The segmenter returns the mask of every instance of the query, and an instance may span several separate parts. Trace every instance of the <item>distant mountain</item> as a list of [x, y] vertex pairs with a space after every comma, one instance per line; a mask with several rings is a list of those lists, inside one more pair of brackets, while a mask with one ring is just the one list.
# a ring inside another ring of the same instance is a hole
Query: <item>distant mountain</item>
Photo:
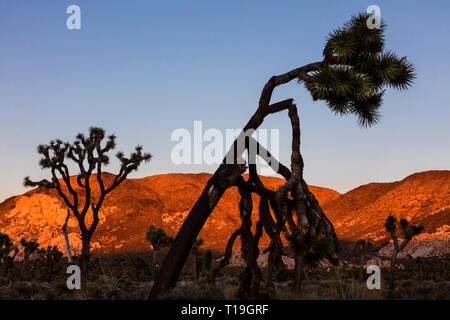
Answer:
[[[408, 218], [415, 222], [424, 222], [428, 232], [433, 232], [442, 225], [450, 225], [450, 171], [429, 171], [412, 175], [399, 182], [389, 183], [373, 183], [359, 187], [343, 195], [331, 189], [311, 186], [311, 190], [316, 196], [335, 227], [339, 238], [346, 240], [353, 240], [370, 237], [376, 240], [382, 239], [385, 235], [383, 223], [389, 213]], [[164, 228], [171, 236], [175, 235], [206, 184], [211, 174], [171, 174], [157, 175], [139, 179], [128, 179], [109, 195], [100, 212], [100, 223], [94, 235], [92, 244], [94, 252], [103, 254], [146, 251], [150, 249], [150, 245], [145, 239], [145, 232], [151, 224]], [[61, 229], [67, 212], [55, 192], [42, 189], [36, 189], [22, 195], [10, 198], [0, 204], [0, 231], [9, 234], [16, 244], [22, 237], [29, 239], [36, 239], [42, 246], [56, 245], [64, 252], [64, 241]], [[240, 221], [238, 208], [239, 196], [235, 187], [227, 190], [205, 225], [200, 235], [205, 241], [205, 247], [223, 251], [230, 234], [239, 227]], [[69, 222], [69, 236], [75, 251], [80, 250], [81, 246], [76, 219], [72, 216]], [[284, 182], [281, 178], [261, 177], [267, 188], [274, 190]], [[105, 184], [111, 183], [113, 175], [104, 174]], [[266, 235], [261, 242], [263, 247], [269, 243]], [[98, 189], [94, 189], [94, 200], [98, 195]], [[257, 196], [253, 199], [257, 208]]]
[[[112, 253], [135, 252], [148, 250], [152, 247], [145, 239], [145, 233], [149, 226], [153, 224], [165, 230], [174, 237], [211, 175], [203, 173], [201, 174], [168, 174], [152, 176], [140, 179], [128, 179], [109, 195], [100, 212], [100, 221], [92, 241], [93, 250], [99, 253]], [[61, 229], [67, 212], [54, 190], [36, 189], [22, 195], [10, 198], [0, 204], [0, 231], [9, 234], [16, 243], [22, 238], [35, 239], [43, 246], [56, 245], [64, 252], [64, 241]], [[221, 250], [225, 247], [229, 235], [241, 225], [238, 208], [239, 198], [238, 191], [234, 188], [227, 191], [210, 217], [200, 235], [205, 240], [205, 246]], [[69, 238], [76, 252], [81, 249], [81, 244], [76, 220], [72, 215], [68, 225]], [[335, 199], [341, 195], [332, 189], [310, 187], [321, 202], [326, 203]], [[275, 190], [284, 180], [264, 176], [262, 179], [268, 188]], [[109, 174], [104, 174], [105, 184], [111, 183], [113, 176]], [[99, 190], [94, 188], [93, 198], [98, 198]], [[264, 237], [263, 242], [268, 243], [268, 239]], [[81, 188], [76, 191], [81, 195]]]
[[450, 225], [450, 171], [426, 171], [411, 175], [400, 181], [389, 183], [372, 183], [361, 186], [346, 193], [335, 200], [323, 204], [323, 208], [335, 227], [339, 238], [351, 240], [362, 238], [369, 238], [375, 240], [380, 240], [386, 236], [384, 225], [387, 216], [391, 213], [399, 218], [406, 218], [413, 223], [424, 223], [426, 233], [433, 233], [440, 227], [444, 225]]

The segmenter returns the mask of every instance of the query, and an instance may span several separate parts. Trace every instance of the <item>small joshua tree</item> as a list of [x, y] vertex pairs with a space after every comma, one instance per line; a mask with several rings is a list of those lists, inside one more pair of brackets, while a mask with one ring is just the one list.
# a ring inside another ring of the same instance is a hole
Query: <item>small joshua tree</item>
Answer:
[[152, 245], [153, 249], [151, 258], [152, 270], [152, 276], [155, 277], [156, 275], [157, 256], [161, 248], [170, 246], [173, 240], [173, 238], [167, 235], [165, 231], [152, 225], [146, 233], [146, 238]]
[[372, 251], [373, 251], [374, 247], [370, 240], [358, 239], [355, 246], [355, 250], [360, 256], [360, 278], [362, 278], [362, 272], [364, 265], [365, 259], [368, 253]]
[[[394, 215], [389, 215], [385, 223], [385, 228], [390, 234], [393, 240], [394, 248], [392, 253], [391, 262], [391, 274], [389, 290], [392, 291], [394, 288], [394, 278], [395, 266], [398, 253], [402, 251], [411, 240], [416, 235], [424, 231], [424, 227], [422, 224], [418, 224], [411, 226], [409, 222], [406, 219], [402, 218], [399, 223]], [[396, 234], [398, 224], [401, 230], [404, 237], [404, 239], [400, 244]]]
[[29, 241], [25, 240], [27, 239], [21, 238], [20, 243], [24, 251], [24, 272], [28, 269], [29, 263], [29, 257], [38, 250], [39, 245], [36, 240], [35, 242], [34, 240]]
[[[302, 288], [302, 284], [307, 275], [307, 269], [311, 269], [317, 267], [322, 259], [327, 259], [334, 265], [338, 265], [338, 259], [334, 256], [340, 249], [340, 243], [335, 239], [323, 235], [316, 238], [312, 237], [307, 233], [297, 235], [294, 239], [292, 236], [288, 238], [293, 247], [295, 264], [295, 275], [294, 290], [296, 293], [300, 293]], [[290, 234], [285, 231], [286, 236]]]
[[[106, 197], [124, 181], [130, 173], [136, 170], [143, 162], [147, 162], [151, 159], [151, 155], [143, 152], [142, 146], [137, 146], [127, 159], [122, 151], [115, 154], [120, 163], [119, 173], [115, 175], [111, 184], [107, 187], [103, 180], [103, 167], [109, 164], [110, 160], [108, 153], [116, 147], [116, 135], [111, 135], [106, 138], [104, 129], [91, 126], [88, 137], [80, 132], [73, 143], [64, 142], [59, 139], [50, 141], [49, 145], [39, 145], [37, 151], [42, 157], [40, 163], [41, 169], [47, 169], [51, 171], [51, 180], [46, 179], [36, 182], [31, 181], [27, 176], [24, 181], [24, 185], [32, 187], [43, 187], [47, 189], [56, 189], [60, 197], [76, 218], [81, 232], [82, 248], [80, 263], [81, 271], [81, 284], [83, 291], [86, 287], [88, 268], [90, 257], [90, 245], [93, 234], [99, 222], [99, 212]], [[75, 179], [71, 179], [68, 163], [72, 160], [79, 171]], [[93, 199], [93, 188], [96, 180], [100, 192], [97, 198]]]
[[2, 273], [6, 274], [8, 270], [12, 267], [13, 263], [14, 260], [19, 250], [18, 249], [11, 241], [8, 235], [0, 232], [0, 271], [2, 271]]
[[202, 254], [200, 250], [200, 247], [204, 244], [204, 240], [201, 238], [199, 238], [195, 240], [191, 250], [191, 254], [193, 255], [194, 261], [196, 278], [198, 279], [203, 268], [204, 264], [204, 259]]
[[63, 255], [63, 253], [55, 246], [48, 246], [47, 248], [43, 248], [38, 250], [38, 254], [40, 255], [40, 259], [41, 267], [42, 267], [45, 278], [50, 281], [51, 280], [54, 273], [55, 268], [56, 264], [60, 261]]
[[212, 251], [208, 249], [208, 250], [201, 252], [201, 251], [197, 249], [194, 256], [195, 265], [195, 269], [196, 279], [200, 278], [201, 275], [205, 276], [206, 280], [210, 278], [213, 261], [213, 256]]

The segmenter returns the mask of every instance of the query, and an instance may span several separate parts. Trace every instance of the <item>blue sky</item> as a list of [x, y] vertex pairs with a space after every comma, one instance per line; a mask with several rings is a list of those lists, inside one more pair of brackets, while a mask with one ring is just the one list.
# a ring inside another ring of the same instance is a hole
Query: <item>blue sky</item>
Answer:
[[[25, 191], [22, 185], [23, 176], [29, 175], [36, 179], [49, 175], [39, 169], [36, 146], [57, 137], [70, 141], [78, 131], [86, 132], [91, 125], [101, 126], [118, 136], [118, 149], [128, 152], [138, 143], [155, 156], [150, 164], [144, 165], [133, 177], [172, 172], [213, 172], [216, 166], [198, 165], [173, 165], [170, 160], [170, 152], [175, 143], [169, 140], [173, 129], [184, 128], [192, 131], [194, 120], [202, 120], [204, 128], [241, 128], [255, 111], [262, 87], [271, 76], [319, 60], [328, 32], [344, 23], [351, 15], [366, 10], [368, 5], [375, 4], [381, 8], [381, 15], [387, 24], [387, 46], [414, 63], [418, 76], [413, 87], [406, 92], [386, 91], [381, 124], [369, 129], [359, 129], [354, 117], [335, 117], [322, 102], [313, 102], [303, 88], [294, 82], [276, 90], [272, 101], [294, 98], [299, 109], [302, 128], [302, 151], [305, 161], [305, 177], [310, 184], [329, 187], [344, 192], [367, 182], [399, 180], [414, 172], [435, 169], [450, 169], [449, 90], [449, 1], [207, 1], [35, 1], [7, 0], [0, 2], [0, 171], [0, 200]], [[278, 114], [267, 119], [262, 128], [280, 128], [282, 162], [289, 164], [290, 129], [286, 114]], [[82, 30], [66, 29], [66, 7], [72, 4], [80, 5]], [[111, 164], [110, 172], [117, 168]]]

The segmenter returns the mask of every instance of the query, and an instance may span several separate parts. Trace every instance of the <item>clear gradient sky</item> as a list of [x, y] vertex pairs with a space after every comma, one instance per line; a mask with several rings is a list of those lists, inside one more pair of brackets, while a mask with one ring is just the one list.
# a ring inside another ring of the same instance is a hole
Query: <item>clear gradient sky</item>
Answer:
[[[329, 187], [344, 192], [365, 183], [399, 180], [414, 172], [435, 169], [450, 169], [450, 82], [449, 1], [224, 1], [99, 1], [49, 1], [2, 0], [0, 4], [0, 201], [25, 191], [21, 181], [28, 175], [36, 179], [46, 176], [39, 168], [36, 146], [57, 137], [70, 141], [78, 131], [86, 132], [91, 125], [101, 126], [118, 136], [118, 149], [128, 152], [138, 143], [155, 156], [150, 163], [143, 166], [133, 177], [172, 172], [213, 172], [216, 166], [192, 165], [177, 166], [170, 162], [170, 152], [175, 143], [170, 141], [171, 132], [177, 128], [193, 129], [193, 120], [203, 120], [203, 128], [241, 128], [255, 111], [261, 89], [269, 77], [320, 59], [327, 34], [333, 28], [338, 27], [352, 15], [365, 10], [371, 3], [380, 6], [382, 17], [387, 24], [387, 46], [415, 64], [418, 76], [413, 87], [404, 93], [387, 89], [382, 110], [383, 116], [381, 123], [370, 129], [359, 129], [354, 117], [335, 117], [322, 102], [313, 102], [303, 88], [294, 82], [276, 90], [272, 101], [294, 98], [299, 109], [302, 127], [302, 151], [305, 161], [305, 177], [309, 184]], [[286, 113], [266, 119], [263, 128], [279, 128], [281, 137], [281, 160], [289, 165], [290, 129]], [[82, 30], [66, 29], [66, 7], [72, 4], [81, 6]]]

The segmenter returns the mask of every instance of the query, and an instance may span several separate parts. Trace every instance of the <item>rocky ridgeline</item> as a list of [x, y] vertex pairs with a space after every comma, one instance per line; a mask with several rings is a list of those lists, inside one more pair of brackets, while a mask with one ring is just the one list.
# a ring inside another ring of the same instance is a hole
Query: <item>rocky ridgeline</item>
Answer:
[[[448, 229], [439, 229], [450, 224], [450, 171], [427, 171], [409, 176], [401, 181], [390, 183], [373, 183], [359, 187], [342, 195], [331, 189], [316, 187], [310, 187], [333, 224], [340, 239], [354, 241], [360, 238], [378, 241], [386, 241], [387, 234], [383, 225], [389, 213], [410, 219], [414, 223], [424, 223], [427, 232], [408, 245], [411, 249], [424, 254], [433, 254], [442, 252], [448, 245]], [[211, 175], [204, 174], [168, 174], [152, 176], [140, 179], [128, 179], [107, 198], [100, 212], [100, 222], [91, 243], [95, 254], [117, 254], [148, 251], [152, 248], [145, 239], [145, 233], [150, 225], [155, 225], [167, 231], [169, 235], [175, 236]], [[10, 198], [0, 204], [0, 231], [9, 234], [14, 242], [18, 243], [22, 237], [28, 240], [37, 240], [42, 246], [55, 245], [65, 253], [64, 239], [61, 228], [67, 212], [55, 192], [42, 189], [36, 189], [22, 195]], [[230, 188], [224, 195], [206, 223], [200, 235], [205, 241], [204, 247], [223, 252], [229, 236], [240, 226], [240, 221], [238, 205], [240, 196], [235, 188]], [[69, 221], [68, 228], [69, 236], [74, 254], [78, 253], [81, 247], [77, 222], [72, 215]], [[276, 190], [285, 180], [269, 177], [262, 177], [263, 182], [268, 189]], [[261, 248], [266, 248], [270, 240], [265, 235], [261, 240]], [[114, 176], [104, 173], [105, 184], [109, 184]], [[258, 207], [258, 196], [253, 196], [254, 208]], [[98, 190], [94, 188], [93, 198], [98, 197]], [[235, 245], [235, 250], [239, 249], [238, 240]], [[255, 213], [254, 225], [257, 217]]]
[[[129, 179], [123, 182], [105, 201], [99, 214], [100, 221], [91, 243], [94, 254], [118, 254], [152, 250], [145, 238], [145, 233], [151, 224], [165, 229], [170, 236], [175, 236], [211, 175], [207, 174], [168, 174], [152, 176], [140, 179]], [[42, 189], [36, 189], [22, 195], [11, 198], [0, 204], [0, 232], [9, 234], [14, 243], [18, 243], [22, 237], [28, 240], [37, 240], [42, 246], [55, 245], [65, 253], [64, 237], [61, 228], [67, 215], [67, 211], [55, 192]], [[205, 247], [221, 251], [225, 248], [228, 238], [240, 225], [240, 219], [238, 205], [240, 196], [234, 187], [226, 191], [218, 205], [211, 215], [200, 235], [205, 241]], [[72, 214], [68, 224], [68, 232], [73, 252], [77, 254], [82, 248], [76, 219]], [[335, 199], [341, 195], [334, 190], [312, 186], [311, 190], [315, 193], [320, 202], [325, 203]], [[275, 190], [283, 183], [282, 179], [263, 177], [263, 181], [268, 188]], [[113, 175], [105, 174], [104, 178], [106, 186], [111, 180]], [[265, 235], [260, 243], [268, 245], [269, 239]], [[258, 208], [258, 197], [254, 196], [254, 207]], [[98, 190], [94, 188], [93, 198], [98, 197]], [[78, 189], [81, 199], [81, 204], [85, 200]], [[88, 224], [91, 219], [88, 211]]]

